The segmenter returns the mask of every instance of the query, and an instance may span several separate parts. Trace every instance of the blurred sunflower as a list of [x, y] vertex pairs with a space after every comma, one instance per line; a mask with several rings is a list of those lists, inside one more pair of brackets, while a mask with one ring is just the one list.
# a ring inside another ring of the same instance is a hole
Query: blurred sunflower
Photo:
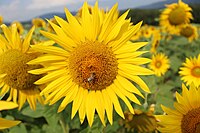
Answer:
[[152, 61], [149, 65], [150, 69], [152, 69], [154, 71], [156, 76], [160, 76], [164, 75], [169, 68], [170, 68], [169, 61], [168, 57], [163, 53], [158, 53], [152, 56]]
[[[8, 128], [15, 126], [20, 123], [20, 121], [16, 121], [8, 120], [1, 118], [0, 119], [0, 130]], [[0, 101], [0, 111], [5, 110], [13, 109], [14, 108], [18, 107], [18, 105], [16, 103], [4, 101]]]
[[[76, 15], [77, 17], [81, 18], [83, 13], [81, 12], [83, 12], [83, 8], [81, 7], [78, 11]], [[88, 5], [88, 10], [90, 14], [92, 14], [93, 8], [92, 6]]]
[[0, 25], [3, 24], [3, 18], [4, 17], [0, 16]]
[[182, 95], [181, 95], [178, 93], [176, 93], [176, 96], [177, 102], [174, 103], [174, 105], [175, 109], [171, 109], [161, 105], [161, 106], [163, 110], [167, 115], [158, 115], [155, 117], [159, 120], [158, 124], [162, 125], [157, 129], [159, 130], [163, 133], [200, 133], [200, 92], [200, 88], [195, 88], [195, 86], [191, 85], [189, 91], [183, 83], [182, 88]]
[[23, 34], [24, 30], [23, 26], [20, 22], [16, 21], [15, 21], [11, 24], [11, 28], [14, 23], [17, 27], [17, 30], [20, 35]]
[[200, 53], [196, 59], [196, 57], [192, 58], [188, 59], [190, 58], [186, 58], [186, 62], [183, 63], [183, 67], [181, 67], [179, 73], [182, 78], [180, 79], [183, 80], [185, 82], [186, 82], [187, 85], [189, 85], [193, 83], [194, 83], [195, 86], [198, 87], [200, 86]]
[[135, 35], [132, 36], [131, 40], [136, 41], [140, 39], [141, 37], [141, 32], [138, 31]]
[[[52, 27], [48, 22], [47, 25], [47, 29], [49, 32], [53, 32], [54, 31]], [[56, 20], [54, 19], [56, 18], [51, 18], [49, 21], [55, 24], [58, 24]]]
[[186, 3], [182, 2], [182, 0], [178, 0], [178, 3], [173, 3], [169, 5], [167, 5], [167, 8], [161, 13], [160, 18], [160, 25], [166, 28], [168, 32], [170, 32], [172, 34], [177, 34], [179, 32], [179, 28], [178, 26], [189, 23], [191, 18], [192, 20], [193, 18], [193, 17], [190, 11], [192, 11], [192, 7], [191, 9]]
[[153, 33], [151, 47], [150, 52], [154, 54], [157, 52], [157, 49], [160, 44], [161, 36], [160, 31], [159, 30], [155, 30]]
[[[96, 3], [90, 14], [87, 2], [84, 2], [82, 9], [82, 16], [78, 19], [69, 12], [67, 8], [65, 11], [68, 22], [59, 17], [55, 17], [59, 25], [59, 26], [49, 22], [53, 28], [56, 34], [43, 31], [41, 33], [48, 38], [52, 39], [64, 49], [53, 46], [46, 47], [36, 46], [31, 47], [40, 52], [47, 53], [47, 54], [31, 61], [27, 64], [36, 64], [45, 63], [49, 65], [42, 69], [39, 69], [28, 71], [33, 74], [42, 74], [48, 72], [47, 75], [35, 82], [35, 84], [41, 84], [50, 83], [41, 93], [41, 95], [45, 94], [49, 94], [46, 99], [46, 102], [50, 102], [50, 106], [63, 97], [65, 97], [58, 110], [60, 112], [71, 102], [73, 102], [72, 107], [72, 119], [78, 110], [81, 123], [83, 122], [86, 115], [90, 126], [92, 125], [94, 116], [96, 110], [103, 124], [105, 125], [104, 116], [106, 111], [110, 123], [113, 123], [112, 114], [113, 116], [113, 107], [120, 116], [124, 118], [124, 115], [117, 97], [118, 96], [126, 103], [131, 113], [134, 113], [132, 106], [127, 98], [136, 103], [140, 104], [139, 100], [136, 98], [135, 94], [143, 97], [142, 93], [128, 80], [130, 80], [138, 84], [144, 91], [149, 92], [149, 89], [142, 79], [137, 75], [150, 75], [154, 73], [150, 70], [142, 67], [140, 65], [150, 62], [150, 59], [139, 57], [142, 54], [147, 52], [145, 51], [135, 51], [147, 44], [146, 42], [133, 43], [129, 41], [134, 34], [138, 31], [142, 23], [141, 22], [135, 25], [130, 24], [130, 19], [126, 19], [128, 11], [118, 18], [116, 14], [118, 15], [117, 4], [113, 6], [111, 10], [107, 12], [102, 12], [102, 10], [98, 8], [98, 3]], [[105, 15], [104, 21], [99, 21], [100, 17]]]
[[36, 27], [37, 28], [46, 28], [46, 24], [45, 20], [44, 20], [41, 18], [36, 18], [32, 19], [32, 25]]
[[183, 26], [182, 26], [180, 30], [180, 35], [181, 35], [185, 37], [190, 41], [188, 42], [192, 42], [192, 41], [197, 39], [198, 38], [198, 34], [197, 27], [196, 26], [192, 26], [192, 25], [187, 24]]
[[19, 109], [21, 109], [23, 105], [27, 100], [30, 106], [34, 111], [36, 107], [36, 103], [37, 99], [40, 103], [44, 103], [42, 98], [39, 94], [40, 90], [39, 86], [32, 84], [42, 76], [29, 74], [27, 71], [42, 67], [39, 65], [27, 65], [26, 63], [31, 60], [37, 57], [38, 53], [31, 52], [31, 50], [29, 47], [32, 34], [34, 30], [34, 26], [27, 35], [24, 40], [21, 39], [19, 34], [17, 31], [17, 26], [13, 24], [10, 30], [6, 25], [1, 25], [1, 27], [4, 33], [5, 37], [5, 39], [1, 34], [0, 37], [0, 69], [0, 87], [2, 88], [0, 94], [2, 96], [8, 92], [10, 94], [7, 100], [9, 100], [7, 101], [13, 100], [14, 102], [19, 104]]
[[132, 131], [131, 132], [137, 131], [139, 133], [147, 133], [151, 132], [156, 131], [157, 125], [157, 121], [153, 114], [154, 113], [150, 111], [144, 112], [140, 110], [135, 109], [134, 112], [136, 114], [133, 114], [127, 111], [123, 114], [125, 115], [125, 120], [120, 120], [120, 125], [124, 126], [127, 130], [128, 132]]

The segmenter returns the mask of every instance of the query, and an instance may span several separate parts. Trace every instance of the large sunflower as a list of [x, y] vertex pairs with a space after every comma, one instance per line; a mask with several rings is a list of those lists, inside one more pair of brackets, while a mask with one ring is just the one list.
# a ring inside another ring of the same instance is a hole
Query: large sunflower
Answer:
[[17, 27], [14, 23], [10, 29], [5, 25], [1, 25], [1, 27], [4, 33], [5, 37], [1, 35], [0, 36], [0, 68], [0, 85], [1, 89], [0, 94], [2, 96], [8, 92], [10, 94], [7, 100], [9, 100], [7, 101], [13, 100], [14, 102], [19, 104], [19, 109], [21, 109], [24, 103], [27, 101], [32, 109], [36, 109], [36, 102], [37, 100], [42, 103], [43, 101], [41, 96], [39, 95], [40, 91], [39, 86], [32, 84], [37, 80], [42, 77], [41, 76], [29, 74], [27, 71], [42, 67], [39, 65], [27, 65], [26, 63], [31, 60], [37, 57], [37, 53], [31, 52], [31, 50], [29, 47], [32, 34], [34, 30], [34, 27], [32, 28], [24, 39], [24, 40], [20, 39], [20, 35], [17, 31]]
[[[0, 119], [0, 130], [4, 129], [9, 128], [16, 125], [20, 123], [20, 121], [16, 121], [8, 120], [1, 118]], [[18, 107], [18, 105], [16, 103], [4, 101], [0, 101], [0, 111], [5, 110], [12, 109]]]
[[191, 85], [189, 90], [184, 86], [186, 85], [182, 85], [182, 96], [178, 93], [176, 93], [176, 96], [177, 102], [174, 103], [174, 105], [175, 109], [171, 109], [164, 106], [162, 106], [162, 108], [167, 115], [160, 115], [156, 116], [157, 118], [160, 122], [159, 123], [161, 126], [158, 128], [161, 132], [166, 133], [199, 133], [200, 131], [200, 88], [196, 88], [195, 86]]
[[183, 63], [183, 67], [181, 67], [179, 73], [182, 78], [180, 79], [183, 80], [185, 82], [186, 82], [187, 85], [189, 85], [193, 83], [194, 83], [195, 86], [198, 87], [200, 86], [200, 53], [196, 59], [196, 57], [192, 58], [188, 59], [190, 58], [186, 58], [186, 62]]
[[173, 3], [169, 5], [167, 5], [167, 8], [161, 13], [160, 18], [160, 25], [166, 28], [168, 32], [172, 33], [173, 34], [177, 34], [179, 30], [179, 26], [190, 22], [190, 19], [193, 19], [193, 17], [190, 11], [192, 11], [192, 10], [188, 5], [183, 2], [181, 1], [183, 0], [179, 0], [178, 3]]
[[159, 76], [164, 75], [169, 68], [170, 68], [169, 61], [168, 57], [164, 54], [162, 53], [158, 53], [152, 56], [152, 61], [149, 66], [155, 73], [155, 75]]
[[[102, 122], [105, 126], [104, 118], [105, 110], [107, 114], [109, 122], [112, 124], [113, 107], [120, 116], [124, 118], [124, 115], [117, 97], [118, 96], [126, 103], [131, 113], [134, 113], [133, 109], [127, 98], [140, 105], [140, 103], [134, 94], [144, 97], [141, 93], [129, 80], [133, 81], [139, 85], [144, 91], [149, 92], [149, 89], [142, 79], [137, 75], [150, 75], [154, 73], [151, 70], [138, 66], [150, 62], [150, 59], [138, 57], [147, 51], [135, 51], [147, 44], [146, 42], [133, 43], [129, 41], [134, 34], [138, 31], [142, 23], [141, 22], [134, 26], [130, 23], [130, 19], [126, 20], [128, 11], [118, 18], [117, 4], [113, 6], [109, 12], [102, 12], [102, 10], [98, 8], [98, 4], [97, 2], [90, 13], [87, 2], [85, 2], [82, 8], [82, 14], [80, 18], [73, 16], [66, 8], [65, 11], [68, 21], [63, 20], [62, 18], [56, 17], [55, 18], [59, 25], [49, 22], [57, 34], [53, 34], [45, 31], [40, 32], [45, 36], [53, 40], [63, 48], [60, 48], [53, 46], [46, 47], [42, 46], [34, 46], [31, 48], [47, 54], [29, 62], [29, 64], [35, 64], [46, 63], [46, 67], [41, 69], [32, 70], [30, 73], [35, 74], [42, 74], [48, 72], [48, 74], [34, 83], [37, 84], [41, 84], [50, 83], [40, 94], [49, 94], [46, 99], [46, 102], [50, 102], [50, 105], [58, 101], [59, 99], [64, 98], [58, 110], [60, 112], [71, 102], [73, 102], [72, 109], [72, 119], [78, 110], [81, 123], [83, 122], [86, 115], [90, 126], [92, 125], [94, 116], [96, 110], [99, 115]], [[101, 16], [105, 16], [102, 21], [99, 21]]]

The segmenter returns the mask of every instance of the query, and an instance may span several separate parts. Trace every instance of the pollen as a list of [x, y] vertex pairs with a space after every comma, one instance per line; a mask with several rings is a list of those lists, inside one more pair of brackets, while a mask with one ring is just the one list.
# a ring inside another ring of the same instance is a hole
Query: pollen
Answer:
[[172, 11], [171, 12], [169, 15], [169, 20], [170, 24], [175, 25], [179, 25], [184, 23], [185, 22], [186, 14], [184, 9], [185, 8], [179, 7], [177, 8]]
[[181, 127], [182, 133], [199, 133], [200, 131], [200, 107], [195, 109], [190, 110], [187, 114], [183, 116], [181, 123]]
[[76, 48], [74, 50], [71, 54], [69, 58], [69, 64], [70, 74], [72, 75], [74, 82], [75, 82], [84, 88], [90, 90], [101, 90], [112, 84], [114, 79], [116, 78], [118, 69], [118, 65], [117, 60], [111, 49], [112, 48], [107, 47], [105, 44], [97, 42], [92, 42], [88, 41], [80, 45]]
[[35, 86], [33, 83], [40, 78], [41, 78], [41, 76], [29, 74], [27, 71], [34, 69], [40, 68], [42, 66], [38, 65], [27, 65], [26, 63], [31, 60], [37, 57], [37, 55], [35, 54], [27, 54], [23, 53], [20, 51], [15, 49], [11, 49], [0, 55], [0, 73], [2, 74], [6, 74], [6, 75], [3, 79], [6, 84], [13, 88], [20, 90], [24, 90], [31, 89]]
[[156, 61], [155, 64], [156, 68], [160, 68], [162, 64], [161, 61]]
[[198, 66], [194, 67], [191, 71], [191, 74], [195, 77], [200, 77], [200, 66]]

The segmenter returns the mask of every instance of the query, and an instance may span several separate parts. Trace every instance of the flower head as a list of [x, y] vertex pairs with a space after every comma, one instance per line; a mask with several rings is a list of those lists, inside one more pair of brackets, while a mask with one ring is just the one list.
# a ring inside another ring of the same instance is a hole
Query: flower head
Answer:
[[172, 33], [173, 34], [177, 34], [179, 31], [179, 26], [184, 25], [182, 24], [186, 24], [190, 22], [190, 19], [193, 19], [193, 17], [190, 11], [192, 11], [192, 9], [185, 3], [181, 1], [183, 0], [178, 0], [178, 3], [173, 3], [169, 5], [168, 4], [166, 9], [164, 9], [164, 10], [160, 16], [160, 25], [166, 28], [168, 32]]
[[159, 76], [164, 75], [169, 68], [170, 68], [169, 61], [168, 57], [164, 54], [162, 53], [158, 53], [152, 56], [152, 61], [149, 66], [155, 73], [155, 75]]
[[45, 28], [46, 26], [46, 22], [41, 18], [36, 18], [32, 19], [32, 25], [36, 27], [37, 29], [38, 27]]
[[120, 116], [124, 118], [124, 115], [117, 97], [122, 99], [129, 108], [130, 112], [134, 113], [133, 108], [129, 101], [130, 100], [140, 105], [139, 101], [134, 94], [144, 97], [141, 93], [130, 81], [130, 80], [138, 84], [141, 88], [149, 93], [149, 89], [142, 79], [137, 75], [150, 75], [154, 73], [150, 70], [139, 65], [150, 63], [150, 59], [138, 57], [146, 51], [136, 51], [148, 43], [142, 42], [134, 43], [130, 42], [131, 37], [138, 31], [141, 25], [141, 22], [135, 25], [130, 23], [130, 19], [126, 19], [128, 12], [125, 12], [122, 16], [118, 16], [117, 4], [113, 6], [111, 10], [107, 12], [105, 12], [98, 8], [98, 4], [97, 2], [90, 13], [87, 2], [85, 2], [82, 8], [82, 15], [78, 18], [74, 16], [66, 9], [65, 10], [67, 21], [55, 16], [58, 25], [55, 24], [49, 21], [56, 34], [43, 31], [41, 33], [48, 38], [53, 40], [63, 48], [59, 48], [54, 46], [43, 47], [39, 46], [33, 46], [32, 48], [40, 52], [46, 53], [46, 55], [37, 58], [29, 62], [29, 64], [35, 64], [46, 63], [45, 68], [28, 71], [33, 74], [42, 74], [48, 72], [46, 75], [34, 83], [38, 85], [48, 83], [47, 87], [40, 94], [49, 94], [46, 99], [46, 102], [50, 102], [50, 105], [55, 103], [63, 97], [65, 97], [58, 110], [60, 112], [71, 102], [73, 102], [72, 107], [72, 113], [71, 117], [73, 118], [78, 110], [81, 124], [87, 116], [90, 127], [92, 125], [94, 116], [96, 110], [103, 124], [105, 125], [104, 117], [107, 112], [108, 120], [112, 125], [113, 107]]
[[23, 34], [24, 30], [23, 26], [20, 22], [16, 21], [14, 21], [13, 23], [12, 21], [11, 28], [14, 23], [17, 27], [17, 30], [20, 35]]
[[9, 101], [11, 100], [19, 104], [19, 108], [20, 110], [27, 100], [29, 104], [32, 109], [36, 109], [36, 102], [37, 100], [42, 103], [43, 103], [43, 98], [39, 95], [40, 91], [40, 87], [34, 84], [33, 83], [40, 78], [41, 78], [41, 75], [37, 75], [29, 74], [28, 71], [32, 69], [41, 68], [41, 65], [27, 65], [26, 63], [35, 58], [38, 56], [38, 53], [30, 49], [30, 42], [32, 34], [34, 30], [34, 27], [32, 28], [24, 39], [22, 39], [17, 31], [17, 27], [14, 23], [10, 29], [5, 25], [1, 25], [1, 27], [4, 33], [5, 37], [1, 35], [0, 36], [0, 44], [1, 42], [0, 49], [0, 84], [1, 88], [0, 95], [2, 96], [7, 93], [9, 93], [10, 94], [7, 100]]
[[143, 133], [152, 132], [156, 130], [157, 126], [157, 121], [153, 114], [153, 112], [149, 111], [145, 112], [140, 110], [135, 109], [134, 112], [136, 114], [133, 114], [127, 111], [124, 113], [125, 117], [125, 119], [124, 120], [120, 120], [120, 124], [125, 126], [124, 127], [130, 132], [130, 131], [132, 132], [137, 131], [139, 133]]
[[196, 39], [198, 38], [198, 34], [197, 27], [196, 26], [192, 26], [192, 25], [187, 24], [183, 26], [182, 26], [180, 30], [180, 35], [186, 37], [189, 41], [190, 42], [191, 42]]
[[161, 106], [163, 110], [167, 115], [157, 115], [156, 118], [160, 121], [159, 124], [162, 125], [158, 128], [161, 132], [166, 133], [170, 133], [174, 132], [179, 133], [199, 133], [200, 131], [200, 88], [197, 88], [193, 85], [191, 85], [189, 90], [186, 88], [184, 84], [182, 86], [182, 95], [181, 95], [178, 93], [176, 93], [176, 96], [177, 102], [174, 103], [175, 110], [164, 106]]
[[192, 58], [186, 58], [186, 62], [183, 63], [183, 67], [181, 67], [179, 73], [181, 77], [181, 81], [182, 79], [185, 83], [186, 82], [187, 85], [191, 85], [192, 83], [197, 87], [199, 87], [200, 85], [200, 53], [196, 59], [196, 57]]

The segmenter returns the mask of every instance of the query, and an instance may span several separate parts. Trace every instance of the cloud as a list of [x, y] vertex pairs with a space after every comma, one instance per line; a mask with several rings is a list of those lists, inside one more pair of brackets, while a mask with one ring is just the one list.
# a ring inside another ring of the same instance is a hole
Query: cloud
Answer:
[[[32, 0], [32, 3], [31, 3], [25, 8], [30, 9], [44, 9], [58, 6], [67, 5], [75, 4], [86, 1], [84, 0], [50, 0], [52, 1], [48, 0]], [[94, 0], [87, 0], [90, 1], [96, 1]]]

